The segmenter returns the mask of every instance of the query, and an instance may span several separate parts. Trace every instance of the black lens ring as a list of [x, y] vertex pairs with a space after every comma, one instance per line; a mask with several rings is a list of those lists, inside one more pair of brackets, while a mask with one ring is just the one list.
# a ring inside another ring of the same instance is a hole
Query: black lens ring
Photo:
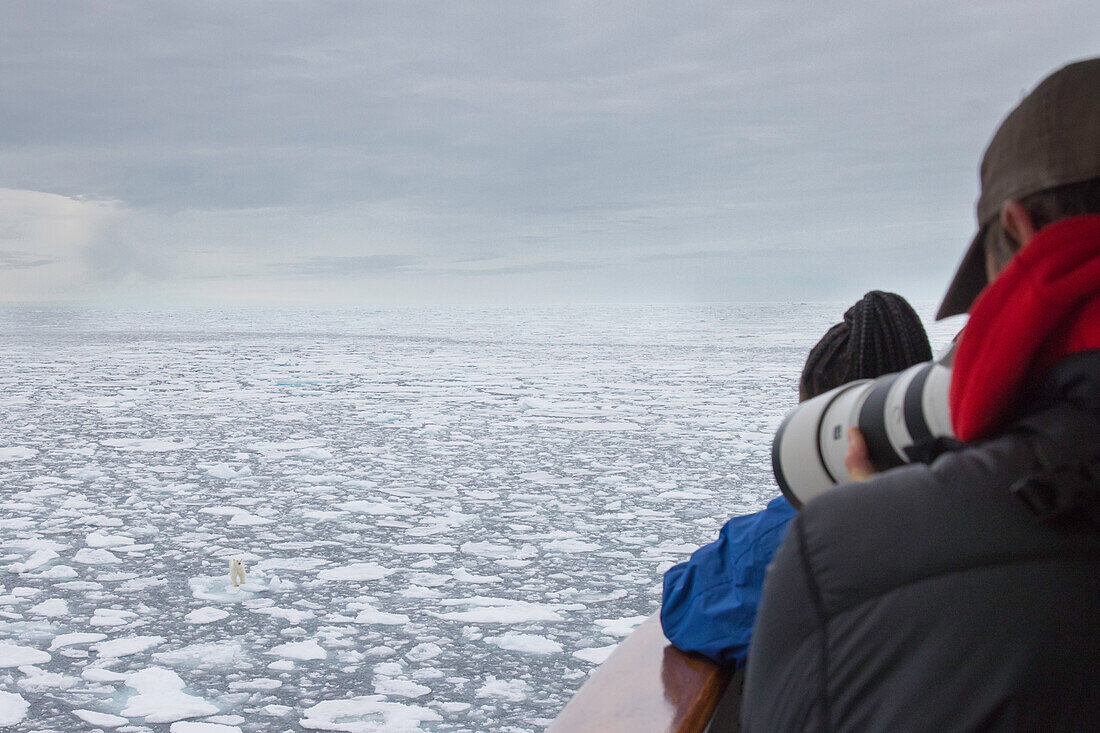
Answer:
[[928, 363], [921, 368], [908, 387], [903, 402], [903, 411], [906, 427], [914, 444], [924, 443], [933, 439], [933, 435], [924, 416], [923, 403], [924, 389], [935, 363]]
[[890, 390], [900, 374], [896, 373], [879, 378], [873, 386], [860, 411], [858, 425], [866, 443], [872, 464], [879, 472], [905, 464], [903, 458], [897, 454], [889, 440], [886, 424], [886, 402]]

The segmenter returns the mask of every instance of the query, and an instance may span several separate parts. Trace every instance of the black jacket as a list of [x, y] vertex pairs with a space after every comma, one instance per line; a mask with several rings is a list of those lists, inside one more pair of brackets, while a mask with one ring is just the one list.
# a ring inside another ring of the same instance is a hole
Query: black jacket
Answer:
[[[1100, 351], [1067, 358], [1049, 377], [1042, 397], [1004, 435], [944, 454], [930, 465], [910, 465], [886, 472], [866, 482], [839, 487], [810, 502], [793, 521], [769, 571], [748, 661], [742, 720], [747, 731], [954, 731], [958, 730], [1055, 731], [1100, 730], [1100, 538], [1096, 511], [1100, 477]], [[1061, 515], [1043, 520], [1020, 497], [1026, 494], [1042, 513]]]

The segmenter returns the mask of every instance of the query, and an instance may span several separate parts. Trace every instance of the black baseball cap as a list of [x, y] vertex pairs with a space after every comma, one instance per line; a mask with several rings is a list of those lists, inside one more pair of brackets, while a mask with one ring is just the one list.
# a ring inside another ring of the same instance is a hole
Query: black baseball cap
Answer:
[[1036, 192], [1100, 177], [1100, 57], [1069, 64], [1044, 79], [1002, 122], [984, 153], [980, 170], [981, 191], [977, 206], [978, 231], [962, 260], [936, 315], [937, 320], [966, 312], [987, 282], [983, 241], [987, 227], [998, 218], [1003, 203], [1010, 199], [1020, 199]]

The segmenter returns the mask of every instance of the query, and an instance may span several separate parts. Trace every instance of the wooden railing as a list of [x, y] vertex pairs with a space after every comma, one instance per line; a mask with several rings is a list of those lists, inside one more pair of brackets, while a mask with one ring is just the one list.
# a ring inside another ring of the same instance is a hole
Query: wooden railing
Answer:
[[548, 729], [546, 733], [701, 733], [707, 726], [726, 689], [730, 676], [728, 671], [700, 657], [682, 652], [669, 644], [662, 632], [658, 617], [654, 614], [621, 643], [578, 692]]

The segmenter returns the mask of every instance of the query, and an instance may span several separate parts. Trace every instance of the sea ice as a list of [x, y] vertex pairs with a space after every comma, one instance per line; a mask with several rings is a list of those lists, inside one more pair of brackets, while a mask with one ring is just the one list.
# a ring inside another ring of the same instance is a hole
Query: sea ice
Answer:
[[455, 548], [451, 545], [441, 544], [422, 543], [420, 544], [403, 544], [395, 545], [394, 549], [399, 552], [414, 554], [447, 554], [455, 552]]
[[572, 656], [582, 660], [596, 664], [602, 664], [613, 652], [618, 645], [612, 644], [607, 646], [581, 649], [573, 652]]
[[498, 575], [479, 575], [469, 572], [464, 567], [459, 567], [453, 571], [454, 578], [459, 582], [481, 584], [487, 584], [500, 583], [503, 579]]
[[236, 587], [230, 584], [227, 571], [226, 575], [210, 576], [198, 576], [190, 578], [188, 583], [194, 597], [201, 600], [229, 603], [236, 603], [251, 599], [266, 589], [260, 582], [260, 578], [254, 573], [248, 578], [246, 583]]
[[476, 694], [477, 698], [497, 698], [517, 702], [525, 700], [530, 692], [530, 685], [522, 680], [509, 680], [497, 679], [494, 675], [489, 675], [482, 686], [478, 688]]
[[290, 642], [279, 645], [271, 649], [267, 654], [295, 660], [317, 660], [326, 659], [328, 655], [327, 651], [314, 640], [307, 640], [299, 642]]
[[105, 548], [120, 547], [134, 544], [134, 539], [130, 537], [122, 535], [111, 535], [96, 531], [87, 535], [86, 540], [87, 546], [93, 548]]
[[328, 581], [368, 581], [381, 579], [391, 574], [393, 570], [385, 568], [375, 563], [355, 563], [346, 566], [322, 570], [318, 574], [318, 579]]
[[95, 609], [88, 623], [93, 626], [103, 626], [107, 627], [124, 626], [139, 616], [135, 612], [119, 609]]
[[542, 621], [563, 621], [563, 617], [551, 606], [530, 602], [496, 598], [475, 597], [467, 599], [453, 599], [441, 601], [441, 605], [465, 605], [471, 608], [466, 611], [445, 612], [437, 614], [439, 618], [450, 620], [477, 623], [515, 624]]
[[32, 606], [28, 610], [29, 613], [46, 617], [57, 617], [69, 615], [69, 610], [67, 602], [63, 599], [53, 598], [41, 602]]
[[0, 726], [13, 726], [21, 722], [24, 718], [29, 707], [29, 703], [19, 694], [0, 691]]
[[38, 453], [37, 449], [23, 446], [11, 446], [9, 447], [0, 447], [0, 462], [6, 462], [26, 460], [35, 457]]
[[431, 692], [431, 688], [409, 680], [392, 678], [376, 675], [373, 681], [375, 692], [383, 695], [410, 698], [416, 698], [421, 697]]
[[325, 461], [333, 459], [333, 454], [324, 448], [314, 447], [308, 447], [302, 449], [298, 452], [298, 456], [305, 459]]
[[415, 514], [414, 509], [389, 501], [379, 499], [377, 500], [358, 500], [343, 502], [335, 505], [339, 508], [350, 512], [363, 513], [373, 515], [386, 515], [401, 516]]
[[101, 564], [115, 564], [123, 562], [110, 551], [106, 549], [100, 549], [82, 548], [73, 556], [73, 561], [84, 564], [94, 565]]
[[103, 640], [107, 638], [107, 634], [97, 633], [68, 633], [56, 636], [52, 641], [49, 648], [52, 651], [61, 648], [69, 646], [86, 644]]
[[121, 714], [128, 717], [143, 717], [147, 723], [159, 723], [172, 722], [188, 718], [217, 714], [218, 708], [201, 698], [184, 693], [185, 683], [174, 671], [158, 667], [149, 667], [126, 676], [126, 685], [139, 693], [127, 700]]
[[34, 574], [30, 577], [45, 579], [61, 580], [78, 577], [79, 575], [75, 569], [67, 565], [56, 565], [42, 572]]
[[253, 526], [270, 524], [274, 522], [273, 519], [256, 515], [246, 511], [232, 514], [228, 524], [231, 526]]
[[181, 721], [172, 724], [168, 733], [242, 733], [242, 729], [239, 726], [205, 722]]
[[242, 669], [247, 667], [246, 655], [241, 643], [237, 641], [224, 640], [218, 642], [198, 643], [167, 652], [159, 652], [152, 655], [155, 661], [172, 666], [206, 670], [222, 668]]
[[84, 722], [90, 725], [102, 728], [115, 728], [129, 723], [128, 719], [116, 715], [83, 709], [76, 709], [72, 711], [74, 715]]
[[536, 556], [538, 552], [533, 545], [526, 544], [519, 548], [485, 541], [481, 542], [470, 541], [463, 544], [460, 549], [464, 553], [471, 554], [476, 556], [494, 559], [523, 559]]
[[0, 641], [0, 668], [7, 668], [48, 663], [52, 656], [44, 651], [31, 647], [16, 645]]
[[236, 469], [229, 465], [224, 463], [220, 463], [212, 466], [207, 469], [207, 474], [215, 478], [226, 480], [233, 480], [248, 477], [252, 475], [252, 471], [250, 467], [246, 465]]
[[564, 539], [552, 541], [544, 545], [547, 550], [568, 553], [583, 553], [590, 552], [601, 549], [601, 545], [590, 542], [586, 542], [576, 539]]
[[284, 620], [293, 625], [298, 625], [305, 621], [315, 617], [315, 612], [305, 609], [296, 609], [275, 607], [253, 608], [253, 612]]
[[411, 733], [421, 731], [420, 723], [442, 721], [438, 713], [423, 707], [385, 701], [381, 695], [370, 695], [338, 700], [323, 701], [305, 710], [300, 725], [304, 728], [315, 730], [338, 731], [349, 733]]
[[563, 651], [562, 645], [544, 636], [509, 632], [500, 636], [490, 637], [485, 637], [485, 641], [507, 650], [538, 654], [549, 654]]
[[299, 557], [289, 557], [287, 558], [269, 558], [258, 562], [253, 565], [254, 569], [260, 571], [274, 570], [295, 571], [308, 571], [329, 563], [329, 561], [321, 558]]
[[32, 571], [59, 557], [58, 553], [52, 549], [39, 549], [32, 553], [30, 557], [22, 563], [16, 563], [9, 567], [12, 572], [21, 573]]
[[595, 623], [603, 628], [603, 633], [611, 636], [626, 637], [636, 629], [640, 624], [646, 620], [647, 616], [632, 616], [619, 619], [596, 619]]
[[109, 439], [100, 441], [101, 445], [115, 448], [122, 451], [153, 452], [165, 452], [189, 449], [195, 446], [195, 442], [187, 440], [177, 441], [166, 439], [153, 439]]
[[162, 636], [135, 636], [133, 637], [126, 637], [109, 641], [103, 641], [92, 645], [92, 649], [96, 650], [99, 656], [103, 658], [113, 658], [132, 655], [143, 652], [166, 641]]
[[401, 625], [409, 623], [409, 617], [404, 614], [398, 614], [383, 612], [366, 603], [352, 604], [362, 609], [358, 613], [353, 623], [371, 625], [371, 624], [384, 625]]
[[185, 621], [192, 624], [206, 624], [222, 620], [230, 615], [227, 611], [215, 607], [207, 606], [189, 612], [185, 617]]
[[46, 672], [36, 667], [27, 665], [19, 668], [26, 676], [17, 683], [19, 687], [25, 690], [38, 691], [53, 689], [58, 690], [68, 690], [81, 682], [78, 678], [55, 672]]
[[[838, 314], [832, 306], [724, 306], [711, 308], [387, 311], [286, 314], [111, 312], [27, 330], [33, 312], [13, 317], [0, 308], [0, 336], [10, 368], [0, 390], [0, 444], [28, 456], [0, 464], [0, 642], [52, 659], [0, 669], [0, 690], [20, 693], [31, 704], [18, 730], [67, 731], [107, 727], [76, 717], [74, 709], [115, 716], [140, 692], [123, 685], [128, 675], [154, 664], [181, 675], [167, 678], [203, 712], [194, 721], [258, 731], [303, 730], [298, 721], [333, 730], [535, 730], [549, 723], [606, 652], [599, 651], [656, 610], [661, 570], [712, 538], [726, 516], [759, 510], [776, 494], [769, 461], [769, 438], [797, 397], [791, 392], [806, 351]], [[140, 634], [167, 640], [126, 657], [98, 655], [94, 645]], [[371, 683], [430, 687], [421, 717], [392, 689], [392, 701], [374, 693]], [[516, 679], [531, 685], [522, 701], [478, 693], [491, 672], [503, 691]], [[281, 658], [270, 649], [311, 642], [327, 652], [325, 659]], [[230, 588], [225, 558], [235, 555], [247, 563], [246, 586]], [[134, 717], [121, 728], [168, 733], [169, 725]], [[328, 707], [370, 693], [343, 718]], [[207, 473], [221, 463], [232, 470], [232, 479]], [[307, 389], [277, 386], [282, 380], [315, 384]], [[397, 663], [370, 675], [370, 664]]]
[[439, 645], [429, 642], [417, 644], [405, 654], [405, 658], [411, 662], [422, 662], [437, 657], [442, 653], [442, 649]]

